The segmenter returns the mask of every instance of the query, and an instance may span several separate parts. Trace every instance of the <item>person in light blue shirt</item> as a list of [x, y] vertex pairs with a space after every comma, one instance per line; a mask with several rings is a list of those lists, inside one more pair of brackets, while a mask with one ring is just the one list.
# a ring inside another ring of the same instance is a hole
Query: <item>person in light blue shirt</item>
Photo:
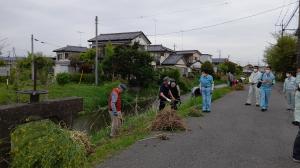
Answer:
[[295, 93], [297, 88], [296, 79], [297, 78], [293, 77], [291, 72], [287, 72], [286, 74], [286, 78], [284, 82], [283, 88], [283, 92], [285, 95], [287, 99], [288, 105], [287, 110], [290, 111], [294, 111], [295, 105]]
[[199, 88], [201, 88], [202, 98], [202, 111], [207, 113], [211, 112], [211, 105], [212, 93], [214, 89], [214, 84], [213, 77], [210, 75], [209, 75], [207, 70], [203, 70], [202, 73], [202, 74], [199, 80], [200, 84]]
[[264, 112], [268, 110], [270, 97], [271, 95], [272, 88], [275, 83], [275, 77], [273, 73], [271, 71], [271, 67], [267, 66], [265, 69], [265, 71], [262, 75], [260, 81], [262, 84], [260, 88], [260, 103], [261, 111]]
[[295, 102], [294, 117], [294, 121], [292, 123], [297, 126], [299, 126], [300, 124], [300, 66], [297, 70], [296, 81], [296, 85], [297, 87], [295, 95]]

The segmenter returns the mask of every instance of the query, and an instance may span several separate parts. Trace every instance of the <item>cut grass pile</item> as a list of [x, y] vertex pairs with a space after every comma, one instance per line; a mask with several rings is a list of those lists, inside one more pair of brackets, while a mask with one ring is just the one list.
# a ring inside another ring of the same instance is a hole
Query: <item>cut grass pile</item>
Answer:
[[162, 111], [158, 112], [158, 113], [155, 119], [152, 123], [151, 128], [152, 131], [178, 131], [176, 130], [182, 131], [186, 130], [186, 125], [182, 118], [179, 116], [177, 114], [175, 110], [172, 110], [170, 106], [166, 106]]

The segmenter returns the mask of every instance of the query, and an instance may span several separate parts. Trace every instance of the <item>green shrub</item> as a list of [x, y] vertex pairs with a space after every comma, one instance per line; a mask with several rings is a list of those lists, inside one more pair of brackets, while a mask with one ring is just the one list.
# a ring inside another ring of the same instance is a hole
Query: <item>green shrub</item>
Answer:
[[68, 73], [59, 73], [58, 75], [57, 73], [56, 80], [59, 85], [64, 85], [70, 83], [71, 79], [70, 74]]
[[[95, 74], [90, 73], [88, 74], [84, 73], [82, 76], [81, 83], [90, 84], [91, 84], [95, 83]], [[80, 82], [81, 74], [79, 73], [72, 73], [71, 75], [70, 73], [70, 78], [71, 82], [78, 83]]]
[[87, 160], [84, 146], [77, 142], [71, 139], [70, 131], [63, 129], [59, 126], [48, 120], [38, 121], [32, 122], [18, 126], [14, 132], [11, 135], [12, 149], [11, 147], [12, 165], [10, 165], [14, 168], [31, 168], [35, 167], [44, 168], [81, 168], [86, 167], [86, 162]]

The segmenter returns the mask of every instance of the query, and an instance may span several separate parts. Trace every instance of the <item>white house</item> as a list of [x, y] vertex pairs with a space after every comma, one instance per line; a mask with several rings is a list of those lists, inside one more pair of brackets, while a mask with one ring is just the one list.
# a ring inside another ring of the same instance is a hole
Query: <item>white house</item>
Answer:
[[77, 55], [81, 55], [79, 54], [84, 52], [89, 48], [85, 47], [78, 46], [74, 46], [66, 45], [68, 46], [64, 47], [52, 51], [56, 53], [56, 59], [55, 63], [54, 72], [55, 75], [59, 73], [68, 72], [73, 72], [76, 70], [70, 66], [70, 62], [69, 58], [72, 56]]

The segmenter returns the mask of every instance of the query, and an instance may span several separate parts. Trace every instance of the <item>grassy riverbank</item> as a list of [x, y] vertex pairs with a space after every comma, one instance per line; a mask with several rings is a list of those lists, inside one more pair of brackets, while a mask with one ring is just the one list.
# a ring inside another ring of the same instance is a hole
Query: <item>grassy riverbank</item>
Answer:
[[[89, 157], [90, 166], [92, 167], [100, 163], [117, 152], [125, 149], [139, 140], [149, 136], [151, 132], [149, 128], [151, 124], [155, 117], [156, 112], [154, 110], [150, 110], [146, 112], [137, 116], [129, 116], [125, 118], [125, 123], [122, 127], [120, 132], [120, 136], [117, 138], [111, 139], [108, 137], [110, 129], [108, 128], [103, 129], [91, 136], [92, 141], [96, 146], [96, 152]], [[188, 116], [188, 110], [197, 104], [201, 105], [201, 99], [200, 97], [195, 100], [190, 99], [183, 103], [180, 107], [178, 111], [179, 115], [186, 117]], [[229, 88], [222, 88], [220, 89], [216, 89], [213, 95], [213, 100], [215, 100], [222, 97], [232, 90]]]

